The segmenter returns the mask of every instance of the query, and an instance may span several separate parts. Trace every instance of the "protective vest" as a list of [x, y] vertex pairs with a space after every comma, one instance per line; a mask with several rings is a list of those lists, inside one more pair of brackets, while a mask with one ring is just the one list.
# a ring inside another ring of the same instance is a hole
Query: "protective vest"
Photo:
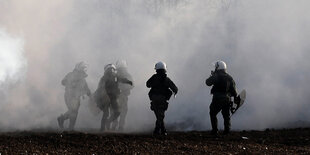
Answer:
[[211, 79], [212, 79], [213, 86], [211, 90], [211, 94], [217, 95], [218, 94], [222, 94], [230, 96], [236, 96], [237, 93], [236, 92], [235, 84], [233, 78], [228, 74], [224, 72], [219, 72], [215, 73]]
[[147, 87], [151, 87], [149, 94], [150, 99], [152, 100], [152, 95], [156, 94], [157, 95], [161, 95], [165, 96], [166, 100], [169, 100], [172, 95], [172, 91], [176, 93], [178, 90], [174, 83], [165, 75], [167, 74], [154, 74], [147, 82]]

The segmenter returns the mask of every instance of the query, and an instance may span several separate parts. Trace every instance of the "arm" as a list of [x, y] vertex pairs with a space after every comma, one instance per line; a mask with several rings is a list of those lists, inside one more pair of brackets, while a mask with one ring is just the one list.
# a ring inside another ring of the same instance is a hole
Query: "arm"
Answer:
[[105, 89], [105, 84], [106, 80], [105, 76], [102, 76], [100, 80], [96, 91], [98, 91], [100, 94], [101, 91]]
[[63, 79], [61, 82], [62, 85], [65, 86], [68, 84], [68, 78], [70, 73], [68, 73]]
[[84, 91], [85, 89], [87, 96], [89, 96], [90, 98], [91, 92], [85, 79]]
[[132, 76], [128, 73], [128, 77], [127, 77], [132, 83], [131, 87], [129, 88], [132, 89], [133, 89], [134, 85], [133, 84], [133, 80]]
[[169, 88], [175, 93], [173, 94], [177, 94], [178, 90], [177, 86], [174, 84], [172, 80], [168, 78], [169, 82]]
[[237, 90], [235, 85], [235, 81], [232, 79], [231, 78], [231, 82], [230, 91], [231, 95], [235, 98], [237, 97]]
[[205, 82], [207, 86], [212, 86], [215, 82], [215, 75], [211, 75], [208, 79], [207, 78]]
[[153, 84], [153, 80], [154, 74], [146, 83], [147, 88], [151, 88]]
[[131, 81], [126, 78], [118, 78], [121, 83], [125, 83], [128, 84], [133, 85], [132, 81]]

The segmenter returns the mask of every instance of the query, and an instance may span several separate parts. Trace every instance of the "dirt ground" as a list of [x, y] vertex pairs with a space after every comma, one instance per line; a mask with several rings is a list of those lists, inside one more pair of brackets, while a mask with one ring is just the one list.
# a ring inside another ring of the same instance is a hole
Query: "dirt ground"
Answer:
[[0, 134], [0, 153], [3, 154], [310, 154], [310, 128], [301, 128], [297, 129], [288, 129], [278, 130], [268, 129], [264, 131], [247, 131], [233, 132], [228, 136], [221, 135], [218, 137], [211, 136], [209, 132], [170, 132], [168, 136], [164, 136], [153, 137], [150, 133], [130, 134], [104, 133], [106, 134], [75, 132], [40, 132], [36, 131], [28, 132], [13, 132]]

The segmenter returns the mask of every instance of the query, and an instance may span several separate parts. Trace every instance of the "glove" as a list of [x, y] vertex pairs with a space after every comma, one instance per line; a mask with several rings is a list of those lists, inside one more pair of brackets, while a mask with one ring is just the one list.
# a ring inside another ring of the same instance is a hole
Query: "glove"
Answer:
[[91, 96], [91, 92], [89, 90], [87, 93], [88, 98], [89, 97]]
[[131, 84], [129, 85], [133, 86], [133, 82], [131, 81], [129, 81], [128, 84]]
[[241, 99], [239, 95], [236, 97], [234, 97], [234, 103], [238, 104], [236, 105], [239, 106]]
[[214, 75], [214, 71], [211, 71], [211, 75], [213, 76]]

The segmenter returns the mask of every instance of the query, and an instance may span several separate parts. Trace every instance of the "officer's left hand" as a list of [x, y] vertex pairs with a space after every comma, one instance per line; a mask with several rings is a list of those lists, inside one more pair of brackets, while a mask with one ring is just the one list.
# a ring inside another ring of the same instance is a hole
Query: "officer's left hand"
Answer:
[[234, 97], [234, 103], [235, 103], [239, 106], [241, 99], [239, 95], [236, 97]]
[[87, 96], [90, 97], [91, 96], [91, 92], [89, 92], [91, 91], [87, 92]]

